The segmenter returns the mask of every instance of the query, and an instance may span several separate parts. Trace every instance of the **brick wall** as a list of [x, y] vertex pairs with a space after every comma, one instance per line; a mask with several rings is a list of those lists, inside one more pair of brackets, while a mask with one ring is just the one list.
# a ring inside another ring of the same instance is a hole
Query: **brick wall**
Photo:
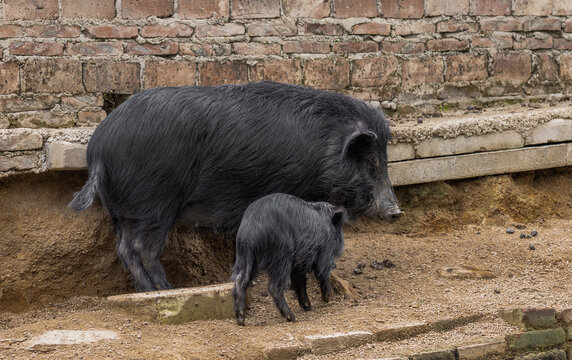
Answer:
[[29, 127], [64, 127], [96, 125], [118, 101], [141, 89], [166, 85], [211, 85], [268, 79], [339, 91], [380, 103], [389, 111], [423, 111], [473, 104], [499, 103], [525, 98], [567, 98], [572, 91], [572, 0], [213, 0], [37, 0], [33, 1], [3, 0], [0, 21], [0, 39], [3, 49], [0, 65], [0, 128]]

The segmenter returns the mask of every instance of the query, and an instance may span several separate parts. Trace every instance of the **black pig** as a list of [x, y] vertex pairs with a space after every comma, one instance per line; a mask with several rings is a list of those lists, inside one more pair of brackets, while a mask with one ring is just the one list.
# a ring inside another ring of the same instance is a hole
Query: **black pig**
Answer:
[[325, 201], [345, 207], [352, 216], [367, 215], [392, 222], [402, 215], [387, 173], [387, 143], [390, 131], [381, 111], [360, 100], [337, 93], [271, 82], [237, 85], [224, 85], [212, 87], [167, 87], [145, 90], [133, 95], [109, 114], [95, 130], [88, 144], [87, 155], [89, 178], [70, 204], [71, 208], [81, 210], [89, 208], [96, 193], [109, 212], [118, 238], [117, 249], [120, 258], [133, 277], [136, 290], [147, 291], [171, 288], [159, 259], [170, 230], [177, 221], [197, 226], [226, 228], [232, 233], [237, 229], [244, 211], [251, 202], [265, 195], [278, 192], [291, 194], [308, 201]]
[[268, 290], [281, 314], [289, 321], [296, 321], [296, 317], [289, 308], [284, 297], [285, 288], [291, 283], [296, 293], [300, 306], [307, 311], [312, 308], [306, 290], [306, 274], [312, 271], [319, 283], [323, 301], [328, 302], [331, 294], [329, 277], [335, 259], [341, 255], [344, 243], [342, 227], [347, 218], [344, 208], [324, 202], [307, 202], [289, 194], [271, 194], [253, 202], [245, 211], [236, 236], [236, 257], [232, 278], [234, 282], [233, 293], [235, 318], [239, 325], [245, 325], [246, 291], [258, 270], [266, 270], [269, 278]]

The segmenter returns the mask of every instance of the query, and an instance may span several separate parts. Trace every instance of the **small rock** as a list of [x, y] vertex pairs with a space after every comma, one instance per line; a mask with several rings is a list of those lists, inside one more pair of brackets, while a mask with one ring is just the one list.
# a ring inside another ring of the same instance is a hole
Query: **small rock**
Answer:
[[535, 230], [534, 229], [531, 233], [532, 236], [534, 237], [538, 235], [538, 232]]
[[530, 250], [536, 250], [535, 246], [532, 244], [530, 244], [529, 247]]
[[521, 224], [512, 225], [514, 226], [514, 227], [520, 230], [525, 229], [526, 227], [525, 225]]
[[500, 294], [502, 292], [498, 289], [494, 289], [494, 293], [496, 294]]
[[521, 233], [520, 236], [521, 239], [526, 238], [526, 234], [525, 233]]
[[423, 119], [422, 118], [418, 118], [417, 121], [418, 125], [419, 124], [423, 123]]
[[526, 235], [526, 238], [529, 239], [531, 238], [531, 235]]
[[511, 234], [512, 234], [516, 231], [515, 230], [511, 228], [507, 228], [506, 231], [506, 233]]
[[359, 267], [358, 267], [353, 270], [354, 274], [357, 274], [358, 275], [363, 273], [363, 269]]
[[370, 267], [377, 270], [384, 268], [390, 268], [395, 267], [395, 264], [391, 261], [388, 259], [384, 259], [383, 261], [379, 261], [375, 260], [370, 264]]

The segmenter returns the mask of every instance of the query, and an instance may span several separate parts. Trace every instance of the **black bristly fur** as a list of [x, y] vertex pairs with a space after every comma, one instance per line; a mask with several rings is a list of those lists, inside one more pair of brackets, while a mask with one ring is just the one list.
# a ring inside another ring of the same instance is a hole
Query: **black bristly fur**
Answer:
[[295, 321], [296, 317], [289, 308], [284, 297], [284, 292], [290, 282], [296, 292], [300, 306], [307, 311], [312, 308], [306, 291], [306, 273], [313, 272], [320, 285], [322, 299], [328, 303], [331, 292], [329, 278], [334, 260], [342, 254], [344, 241], [342, 227], [347, 220], [345, 209], [325, 202], [306, 202], [296, 197], [285, 194], [270, 194], [254, 202], [246, 209], [237, 233], [236, 242], [236, 258], [232, 278], [234, 285], [233, 289], [234, 309], [237, 323], [243, 326], [245, 322], [246, 298], [247, 288], [259, 270], [264, 270], [269, 274], [268, 290], [281, 314], [289, 321]]
[[[96, 129], [88, 144], [87, 155], [89, 179], [70, 204], [73, 209], [83, 210], [90, 206], [96, 193], [110, 214], [118, 237], [117, 250], [124, 266], [131, 272], [137, 291], [157, 290], [171, 287], [159, 259], [171, 228], [177, 221], [203, 227], [218, 227], [235, 233], [246, 206], [262, 196], [277, 192], [292, 194], [309, 201], [326, 201], [346, 207], [351, 215], [378, 215], [398, 207], [387, 173], [387, 156], [386, 147], [389, 129], [381, 111], [360, 100], [337, 93], [271, 82], [210, 87], [166, 87], [146, 90], [135, 94], [109, 114]], [[378, 166], [372, 166], [365, 160], [371, 155], [376, 156]]]

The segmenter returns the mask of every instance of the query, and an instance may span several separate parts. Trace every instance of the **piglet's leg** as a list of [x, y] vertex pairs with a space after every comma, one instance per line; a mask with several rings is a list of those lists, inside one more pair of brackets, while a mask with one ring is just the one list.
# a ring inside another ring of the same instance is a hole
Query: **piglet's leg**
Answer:
[[269, 277], [268, 292], [272, 297], [276, 306], [279, 310], [282, 316], [283, 316], [289, 321], [297, 321], [295, 316], [290, 309], [285, 299], [284, 294], [290, 275], [290, 271], [288, 268], [288, 272], [285, 272], [284, 269], [281, 269], [277, 271], [269, 271]]
[[332, 267], [331, 266], [332, 261], [320, 258], [316, 263], [314, 267], [314, 272], [315, 276], [319, 283], [321, 291], [322, 299], [325, 302], [329, 302], [331, 294], [330, 280], [329, 280]]
[[307, 280], [305, 272], [299, 272], [293, 269], [291, 279], [293, 287], [297, 295], [298, 301], [300, 305], [303, 310], [307, 311], [311, 310], [311, 304], [307, 294], [306, 286]]

